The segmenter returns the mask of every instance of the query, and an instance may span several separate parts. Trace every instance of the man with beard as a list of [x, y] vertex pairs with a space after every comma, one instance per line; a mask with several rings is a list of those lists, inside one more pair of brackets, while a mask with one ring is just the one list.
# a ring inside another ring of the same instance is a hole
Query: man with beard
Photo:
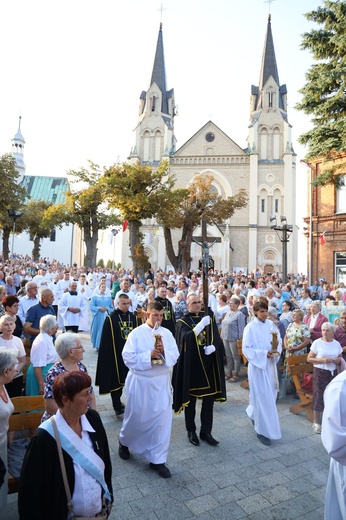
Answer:
[[175, 317], [173, 308], [172, 304], [167, 297], [167, 288], [164, 284], [158, 288], [157, 294], [159, 295], [154, 300], [160, 302], [163, 307], [164, 312], [163, 314], [162, 327], [167, 328], [175, 336]]
[[[179, 414], [184, 408], [186, 429], [189, 441], [195, 446], [199, 446], [199, 440], [196, 434], [195, 416], [196, 412], [196, 398], [202, 399], [200, 439], [213, 446], [219, 443], [211, 434], [213, 421], [213, 409], [214, 401], [226, 401], [225, 379], [223, 361], [225, 353], [223, 344], [218, 332], [213, 313], [209, 310], [211, 315], [201, 312], [201, 303], [200, 296], [193, 293], [188, 296], [187, 300], [188, 314], [177, 321], [176, 340], [179, 348], [180, 354], [177, 364], [174, 368], [173, 378], [174, 396], [174, 411]], [[206, 333], [205, 329], [210, 323], [210, 345], [206, 341]]]
[[116, 416], [123, 415], [125, 408], [121, 400], [122, 391], [128, 370], [123, 361], [122, 354], [123, 348], [127, 340], [129, 333], [141, 323], [138, 319], [129, 309], [131, 301], [126, 294], [120, 294], [118, 301], [118, 308], [106, 317], [102, 331], [97, 366], [95, 383], [99, 388], [99, 393], [104, 394], [111, 393], [112, 401]]

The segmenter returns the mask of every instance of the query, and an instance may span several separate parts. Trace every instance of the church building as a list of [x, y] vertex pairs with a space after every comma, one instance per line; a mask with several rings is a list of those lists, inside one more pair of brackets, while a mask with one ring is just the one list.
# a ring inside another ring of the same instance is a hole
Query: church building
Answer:
[[[153, 69], [149, 88], [140, 95], [139, 117], [135, 132], [135, 142], [128, 159], [132, 163], [139, 161], [157, 167], [161, 160], [169, 160], [171, 167], [171, 173], [176, 175], [176, 187], [186, 187], [196, 175], [210, 174], [214, 177], [213, 188], [223, 197], [233, 196], [242, 187], [248, 194], [248, 205], [237, 212], [220, 227], [208, 226], [208, 236], [222, 239], [212, 247], [211, 252], [215, 268], [224, 271], [235, 269], [253, 271], [281, 271], [283, 266], [282, 233], [270, 229], [270, 218], [275, 216], [279, 226], [282, 216], [286, 217], [288, 223], [295, 229], [296, 213], [295, 197], [296, 181], [296, 157], [292, 144], [291, 126], [288, 121], [286, 84], [280, 85], [271, 26], [271, 18], [269, 14], [258, 86], [251, 86], [248, 140], [245, 148], [234, 142], [227, 134], [227, 129], [221, 129], [211, 121], [207, 121], [187, 142], [177, 149], [174, 131], [175, 103], [174, 89], [167, 90], [165, 68], [162, 23], [159, 31]], [[143, 221], [142, 231], [145, 236], [145, 249], [153, 268], [167, 268], [169, 261], [166, 255], [162, 230], [153, 219]], [[287, 246], [287, 269], [289, 273], [297, 271], [297, 239], [293, 231]], [[191, 269], [197, 269], [201, 255], [200, 247], [193, 243], [191, 252], [192, 260]], [[129, 261], [127, 255], [123, 254], [122, 263], [125, 267]], [[197, 228], [194, 235], [201, 235], [201, 230]]]

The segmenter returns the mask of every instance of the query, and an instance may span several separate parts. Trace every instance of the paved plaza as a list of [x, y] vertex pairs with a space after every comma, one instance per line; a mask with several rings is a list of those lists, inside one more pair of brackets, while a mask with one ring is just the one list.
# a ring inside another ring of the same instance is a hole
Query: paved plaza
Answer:
[[[96, 388], [98, 410], [106, 429], [112, 455], [114, 502], [111, 520], [183, 520], [188, 519], [211, 520], [234, 520], [238, 519], [271, 520], [322, 520], [325, 489], [329, 464], [329, 458], [322, 445], [320, 435], [315, 434], [304, 415], [297, 416], [289, 413], [289, 406], [294, 402], [290, 396], [277, 402], [282, 432], [282, 440], [272, 442], [272, 447], [266, 447], [259, 442], [251, 424], [245, 413], [249, 392], [236, 383], [227, 383], [228, 403], [215, 405], [213, 434], [220, 442], [219, 446], [213, 447], [202, 441], [198, 447], [189, 444], [185, 430], [183, 414], [174, 415], [170, 449], [167, 464], [173, 474], [171, 479], [163, 479], [150, 469], [147, 460], [133, 453], [129, 461], [122, 461], [117, 453], [121, 419], [116, 418], [112, 408], [110, 396], [99, 396]], [[92, 349], [88, 333], [81, 333], [85, 349], [84, 362], [93, 378], [96, 370], [97, 353]], [[18, 520], [17, 495], [11, 495], [5, 520]]]

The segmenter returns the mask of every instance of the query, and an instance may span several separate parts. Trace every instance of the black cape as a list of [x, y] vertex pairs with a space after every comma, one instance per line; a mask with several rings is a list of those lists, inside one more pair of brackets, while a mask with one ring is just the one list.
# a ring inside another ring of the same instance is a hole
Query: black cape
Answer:
[[209, 308], [209, 314], [211, 318], [210, 344], [214, 344], [216, 351], [209, 355], [204, 354], [205, 338], [203, 331], [197, 338], [192, 330], [205, 314], [202, 311], [198, 316], [191, 313], [184, 316], [177, 321], [176, 333], [176, 341], [180, 352], [180, 356], [174, 368], [172, 382], [174, 390], [174, 394], [173, 405], [175, 413], [181, 412], [183, 408], [189, 404], [190, 400], [190, 395], [200, 398], [207, 396], [213, 395], [215, 401], [226, 401], [226, 391], [225, 384], [224, 365], [223, 361], [225, 352], [223, 344], [218, 331], [212, 311]]
[[95, 383], [99, 388], [99, 394], [106, 394], [124, 387], [126, 377], [128, 370], [123, 361], [122, 354], [123, 348], [126, 342], [128, 334], [142, 322], [131, 312], [124, 314], [119, 310], [114, 310], [111, 314], [107, 316], [104, 322], [101, 336], [96, 373]]
[[174, 337], [175, 335], [176, 322], [175, 318], [174, 311], [172, 304], [168, 299], [164, 299], [160, 297], [156, 297], [155, 300], [162, 304], [163, 308], [164, 306], [164, 311], [162, 323], [162, 327], [167, 328], [171, 332]]

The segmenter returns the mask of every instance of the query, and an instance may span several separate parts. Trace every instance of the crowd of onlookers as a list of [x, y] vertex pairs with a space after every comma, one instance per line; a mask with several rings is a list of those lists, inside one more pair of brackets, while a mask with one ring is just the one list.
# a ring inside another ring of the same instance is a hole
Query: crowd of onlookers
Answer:
[[[71, 370], [88, 371], [82, 362], [84, 351], [79, 338], [70, 332], [89, 331], [93, 347], [98, 350], [104, 319], [118, 304], [119, 297], [125, 293], [130, 301], [129, 310], [143, 317], [149, 303], [156, 299], [170, 302], [175, 322], [188, 313], [188, 295], [198, 295], [203, 300], [202, 273], [198, 270], [186, 273], [158, 270], [150, 270], [141, 275], [130, 269], [107, 269], [100, 267], [67, 266], [46, 258], [34, 263], [30, 258], [17, 255], [11, 262], [0, 262], [0, 351], [17, 350], [16, 373], [4, 378], [5, 371], [12, 370], [13, 358], [4, 360], [12, 366], [2, 367], [0, 358], [0, 389], [3, 393], [0, 409], [7, 397], [21, 396], [23, 389], [23, 372], [26, 356], [30, 355], [30, 366], [26, 373], [26, 395], [44, 395], [47, 404], [44, 419], [55, 413], [58, 407], [53, 397], [53, 383], [57, 375]], [[267, 317], [273, 330], [280, 334], [284, 348], [281, 357], [281, 371], [294, 398], [299, 398], [289, 372], [287, 357], [305, 353], [314, 367], [314, 432], [321, 433], [324, 389], [342, 366], [346, 357], [346, 288], [343, 282], [332, 284], [321, 278], [312, 283], [302, 274], [291, 275], [288, 280], [282, 280], [279, 273], [264, 273], [222, 272], [215, 270], [208, 273], [208, 306], [212, 309], [225, 352], [225, 378], [228, 383], [237, 383], [241, 375], [241, 362], [247, 362], [241, 354], [241, 345], [244, 329], [248, 323], [256, 319], [256, 303], [263, 301], [268, 307]], [[333, 314], [333, 323], [329, 323], [327, 309], [332, 308], [338, 311]], [[95, 407], [95, 397], [91, 387], [91, 407]], [[58, 329], [63, 332], [55, 343]], [[0, 451], [3, 443], [0, 438]], [[8, 413], [12, 413], [8, 404]]]

